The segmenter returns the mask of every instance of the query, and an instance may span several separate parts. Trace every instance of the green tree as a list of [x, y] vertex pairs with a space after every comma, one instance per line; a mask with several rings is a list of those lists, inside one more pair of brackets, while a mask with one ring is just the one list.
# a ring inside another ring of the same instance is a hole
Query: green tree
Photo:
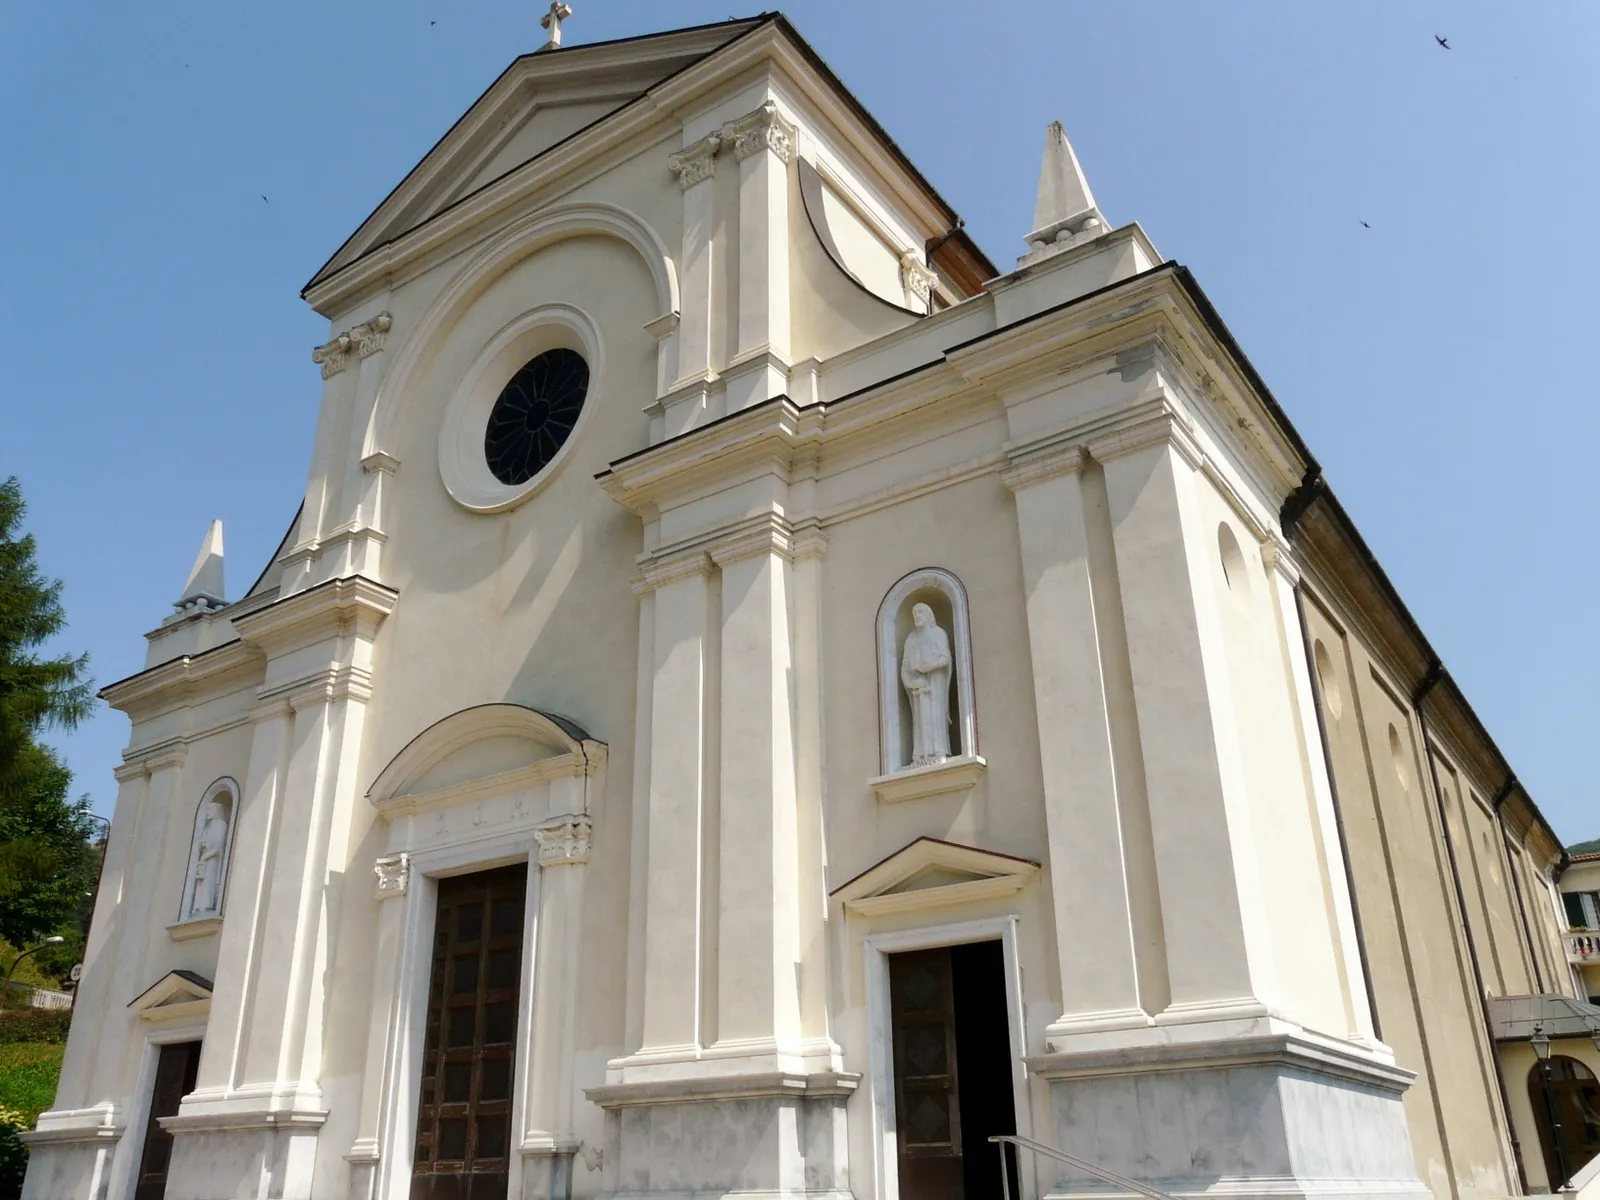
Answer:
[[21, 531], [25, 508], [20, 485], [14, 477], [0, 484], [0, 936], [20, 949], [51, 933], [72, 934], [84, 896], [93, 887], [97, 863], [85, 801], [69, 802], [70, 774], [55, 753], [37, 740], [46, 728], [71, 729], [91, 711], [95, 697], [87, 673], [88, 655], [44, 657], [40, 649], [66, 626], [59, 581], [46, 579], [37, 565], [35, 540]]

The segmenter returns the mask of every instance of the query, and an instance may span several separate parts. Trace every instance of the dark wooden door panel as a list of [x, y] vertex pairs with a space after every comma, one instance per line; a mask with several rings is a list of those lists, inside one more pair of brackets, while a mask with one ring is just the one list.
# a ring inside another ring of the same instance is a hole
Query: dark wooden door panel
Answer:
[[164, 1200], [174, 1137], [161, 1127], [158, 1118], [177, 1115], [182, 1097], [195, 1088], [201, 1042], [184, 1042], [160, 1047], [135, 1191], [133, 1200]]
[[900, 1188], [903, 1200], [960, 1200], [963, 1194], [963, 1166], [954, 998], [948, 947], [889, 956]]
[[413, 1200], [505, 1200], [512, 1137], [511, 1120], [514, 1050], [520, 989], [527, 868], [522, 865], [443, 880], [439, 888], [411, 1194]]

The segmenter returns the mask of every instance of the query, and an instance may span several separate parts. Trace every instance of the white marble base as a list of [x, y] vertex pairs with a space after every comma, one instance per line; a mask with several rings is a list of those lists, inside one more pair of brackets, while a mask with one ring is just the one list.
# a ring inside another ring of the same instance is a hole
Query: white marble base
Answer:
[[[1401, 1099], [1408, 1073], [1374, 1064], [1366, 1071], [1351, 1059], [1324, 1064], [1285, 1037], [1240, 1054], [1221, 1047], [1209, 1063], [1193, 1061], [1193, 1047], [1170, 1063], [1154, 1063], [1146, 1050], [1120, 1069], [1111, 1055], [1073, 1064], [1068, 1054], [1033, 1061], [1050, 1081], [1052, 1116], [1040, 1140], [1158, 1189], [1180, 1195], [1208, 1192], [1243, 1197], [1423, 1200], [1432, 1194], [1418, 1177]], [[1108, 1186], [1063, 1164], [1048, 1160], [1038, 1163], [1041, 1194], [1051, 1200], [1103, 1194]]]
[[316, 1128], [255, 1126], [193, 1131], [176, 1130], [165, 1200], [313, 1200], [312, 1183], [318, 1136]]
[[607, 1160], [616, 1162], [614, 1196], [621, 1200], [682, 1200], [727, 1196], [850, 1200], [845, 1108], [848, 1093], [833, 1088], [823, 1095], [756, 1095], [629, 1104], [609, 1108]]

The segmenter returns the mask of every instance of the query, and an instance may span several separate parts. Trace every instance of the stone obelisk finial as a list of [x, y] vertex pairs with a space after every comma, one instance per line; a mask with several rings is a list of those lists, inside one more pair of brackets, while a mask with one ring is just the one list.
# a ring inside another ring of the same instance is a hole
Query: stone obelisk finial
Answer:
[[222, 521], [218, 519], [212, 521], [194, 562], [183, 593], [174, 606], [181, 612], [200, 611], [223, 607], [225, 602], [223, 531]]
[[1026, 237], [1030, 252], [1019, 262], [1032, 262], [1103, 232], [1106, 227], [1081, 166], [1060, 121], [1053, 121], [1047, 129], [1032, 231]]

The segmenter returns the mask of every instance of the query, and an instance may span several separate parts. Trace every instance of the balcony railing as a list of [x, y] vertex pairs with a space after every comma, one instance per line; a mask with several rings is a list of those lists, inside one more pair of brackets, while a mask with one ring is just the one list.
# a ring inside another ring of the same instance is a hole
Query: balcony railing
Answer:
[[1570, 931], [1563, 934], [1568, 964], [1591, 965], [1600, 965], [1600, 931], [1590, 930]]

